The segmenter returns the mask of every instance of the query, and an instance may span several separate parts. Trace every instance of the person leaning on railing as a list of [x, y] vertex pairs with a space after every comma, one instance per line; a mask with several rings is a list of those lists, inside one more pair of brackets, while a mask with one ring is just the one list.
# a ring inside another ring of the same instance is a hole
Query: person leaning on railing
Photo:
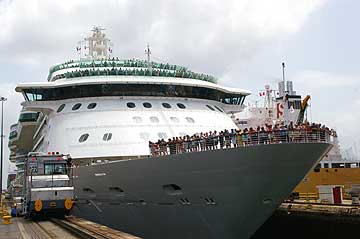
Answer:
[[312, 124], [306, 123], [298, 125], [291, 123], [289, 125], [275, 124], [274, 126], [266, 124], [265, 127], [258, 127], [255, 129], [251, 127], [249, 129], [245, 128], [244, 130], [238, 129], [237, 130], [233, 129], [231, 131], [225, 130], [218, 132], [208, 132], [191, 135], [193, 136], [186, 135], [182, 137], [174, 137], [166, 141], [163, 139], [153, 143], [149, 140], [149, 147], [151, 155], [156, 156], [161, 155], [185, 153], [218, 149], [218, 144], [220, 149], [226, 148], [247, 146], [249, 145], [282, 143], [289, 142], [330, 142], [330, 136], [336, 137], [337, 136], [335, 131], [319, 124]]

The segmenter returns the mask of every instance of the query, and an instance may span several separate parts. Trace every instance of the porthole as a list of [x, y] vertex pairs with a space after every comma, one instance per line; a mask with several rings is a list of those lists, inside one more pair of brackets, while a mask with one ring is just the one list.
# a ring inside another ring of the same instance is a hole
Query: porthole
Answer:
[[95, 191], [93, 189], [89, 188], [83, 188], [83, 192], [90, 193], [95, 193]]
[[152, 108], [152, 107], [151, 103], [147, 102], [144, 102], [143, 105], [145, 108]]
[[72, 108], [73, 111], [78, 110], [81, 106], [83, 104], [80, 103], [76, 103], [78, 104], [75, 104]]
[[135, 116], [132, 118], [135, 123], [141, 123], [142, 122], [142, 118], [138, 116]]
[[195, 120], [194, 119], [190, 117], [186, 117], [187, 122], [191, 123], [195, 123]]
[[166, 194], [173, 195], [180, 195], [182, 194], [182, 190], [181, 187], [175, 184], [167, 184], [162, 186], [164, 191], [165, 191]]
[[88, 133], [81, 135], [79, 139], [79, 141], [80, 143], [84, 142], [88, 139], [89, 135]]
[[62, 104], [62, 106], [61, 104], [57, 110], [57, 113], [59, 113], [65, 108], [65, 104]]
[[177, 103], [178, 108], [183, 109], [187, 108], [186, 107], [185, 105], [181, 103]]
[[97, 105], [97, 103], [90, 103], [87, 107], [87, 109], [94, 109]]
[[128, 108], [135, 108], [136, 107], [135, 103], [131, 102], [128, 102], [127, 105]]
[[105, 133], [103, 137], [104, 142], [105, 141], [107, 141], [111, 140], [112, 136], [112, 133]]
[[149, 138], [149, 133], [145, 132], [142, 132], [139, 134], [141, 139], [146, 140], [150, 139]]
[[206, 107], [213, 111], [215, 111], [215, 109], [209, 105], [206, 105]]
[[158, 135], [159, 138], [162, 139], [167, 139], [168, 138], [166, 133], [164, 132], [159, 132]]
[[162, 106], [165, 108], [171, 108], [171, 105], [167, 103], [162, 103]]
[[218, 111], [223, 112], [223, 110], [219, 107], [215, 105], [214, 106]]
[[179, 123], [179, 119], [176, 117], [170, 117], [170, 120], [174, 123]]
[[112, 192], [122, 193], [125, 191], [119, 187], [109, 187], [109, 191]]
[[152, 116], [151, 118], [150, 116], [150, 121], [153, 123], [158, 123], [159, 121], [158, 117]]

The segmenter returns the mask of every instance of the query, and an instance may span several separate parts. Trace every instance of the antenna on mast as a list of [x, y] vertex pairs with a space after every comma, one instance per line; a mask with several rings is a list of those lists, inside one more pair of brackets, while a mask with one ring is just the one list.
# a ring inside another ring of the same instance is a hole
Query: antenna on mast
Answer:
[[269, 108], [269, 109], [273, 108], [273, 100], [271, 94], [273, 91], [270, 87], [270, 85], [265, 85], [265, 92], [261, 94], [265, 96], [264, 103], [264, 108]]
[[150, 60], [151, 60], [150, 58], [151, 52], [149, 44], [147, 44], [147, 48], [145, 49], [145, 53], [147, 56], [147, 63], [149, 71], [150, 71], [150, 75], [152, 75], [152, 65]]
[[285, 82], [285, 64], [286, 63], [282, 62], [282, 74], [283, 78], [284, 92], [283, 97], [285, 101], [285, 97], [286, 99], [285, 94], [286, 96], [285, 92], [286, 83]]
[[[84, 39], [84, 43], [85, 43], [84, 49], [87, 50], [88, 54], [85, 53], [85, 57], [87, 54], [87, 58], [92, 59], [103, 59], [109, 57], [109, 54], [113, 52], [112, 51], [111, 47], [112, 45], [110, 41], [102, 31], [106, 29], [99, 27], [94, 27], [92, 30], [93, 34], [90, 36]], [[80, 46], [81, 50], [82, 46]]]

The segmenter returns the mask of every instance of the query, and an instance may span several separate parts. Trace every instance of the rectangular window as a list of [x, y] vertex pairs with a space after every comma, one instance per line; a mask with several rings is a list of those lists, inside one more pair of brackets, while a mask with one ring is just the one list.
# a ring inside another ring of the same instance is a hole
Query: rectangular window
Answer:
[[66, 164], [45, 164], [44, 167], [44, 171], [45, 175], [60, 174], [67, 174], [67, 169]]
[[214, 100], [227, 104], [240, 105], [243, 103], [245, 96], [241, 94], [230, 94], [217, 90], [204, 87], [176, 85], [138, 84], [99, 84], [95, 85], [78, 85], [55, 88], [31, 89], [24, 89], [25, 97], [30, 101], [40, 101], [59, 100], [71, 98], [99, 97], [102, 96], [158, 96], [173, 97], [196, 98]]

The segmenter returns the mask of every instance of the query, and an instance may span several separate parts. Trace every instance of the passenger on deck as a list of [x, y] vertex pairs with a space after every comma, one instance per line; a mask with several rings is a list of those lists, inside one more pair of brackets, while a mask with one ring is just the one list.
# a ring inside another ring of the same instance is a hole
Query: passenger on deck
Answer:
[[276, 124], [273, 126], [269, 124], [265, 124], [265, 126], [259, 126], [255, 129], [250, 127], [249, 131], [246, 127], [244, 130], [238, 129], [225, 130], [220, 132], [214, 131], [198, 133], [191, 135], [187, 135], [180, 137], [174, 137], [166, 141], [163, 139], [157, 141], [157, 143], [153, 143], [149, 140], [149, 147], [151, 155], [155, 156], [162, 155], [184, 153], [201, 151], [218, 149], [219, 144], [220, 149], [226, 148], [247, 146], [248, 145], [267, 144], [293, 142], [304, 142], [308, 141], [319, 142], [330, 142], [330, 136], [337, 137], [336, 132], [320, 124], [309, 124], [308, 122], [298, 125], [291, 123], [288, 125], [280, 124]]

